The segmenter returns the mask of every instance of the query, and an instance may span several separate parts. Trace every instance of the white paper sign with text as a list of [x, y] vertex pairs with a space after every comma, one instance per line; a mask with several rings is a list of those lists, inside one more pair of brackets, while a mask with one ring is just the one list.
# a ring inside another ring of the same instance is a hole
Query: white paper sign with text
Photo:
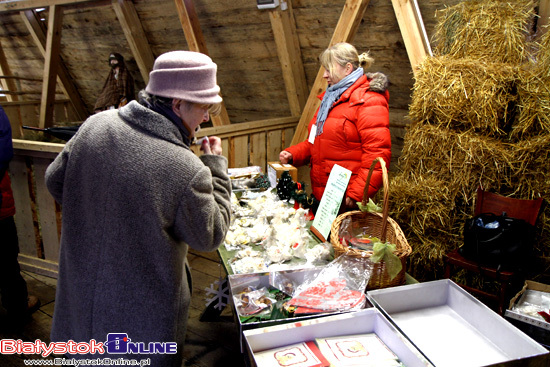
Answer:
[[327, 236], [329, 235], [332, 224], [337, 216], [352, 173], [350, 170], [335, 164], [332, 169], [328, 179], [328, 181], [313, 222], [311, 226], [311, 231], [323, 241], [327, 241]]

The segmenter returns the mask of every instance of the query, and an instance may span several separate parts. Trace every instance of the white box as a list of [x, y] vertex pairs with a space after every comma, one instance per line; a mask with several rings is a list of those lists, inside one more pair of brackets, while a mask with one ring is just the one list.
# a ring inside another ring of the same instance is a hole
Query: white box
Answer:
[[459, 366], [464, 367], [486, 366], [499, 363], [499, 366], [515, 365], [521, 360], [521, 366], [549, 366], [548, 351], [535, 341], [480, 302], [455, 283], [448, 279], [375, 290], [367, 292], [367, 299], [385, 315], [425, 356], [432, 364], [438, 367]]
[[428, 360], [377, 310], [373, 308], [369, 308], [350, 313], [335, 315], [286, 324], [244, 331], [244, 335], [249, 353], [254, 357], [255, 353], [265, 350], [281, 347], [305, 341], [310, 341], [316, 338], [342, 336], [355, 334], [374, 333], [397, 355], [405, 366], [409, 367], [432, 366]]
[[[523, 288], [511, 299], [509, 307], [505, 312], [505, 318], [509, 321], [548, 349], [550, 349], [550, 323], [545, 321], [542, 317], [538, 318], [526, 314], [515, 308], [515, 306], [521, 306], [525, 302], [532, 302], [529, 298], [529, 292], [534, 291], [544, 293], [550, 297], [550, 285], [540, 283], [530, 280], [526, 280]], [[540, 308], [544, 309], [541, 303]]]
[[[243, 330], [258, 328], [286, 323], [290, 323], [315, 318], [325, 317], [329, 315], [339, 314], [343, 312], [329, 312], [321, 314], [316, 314], [293, 317], [275, 320], [268, 320], [257, 322], [242, 323], [239, 318], [237, 310], [233, 301], [232, 296], [242, 291], [250, 282], [253, 279], [257, 281], [257, 288], [269, 287], [269, 272], [261, 273], [239, 274], [233, 274], [228, 276], [229, 285], [231, 292], [231, 301], [236, 321], [239, 327], [239, 333], [241, 337], [241, 352], [244, 352], [245, 346], [243, 335]], [[308, 275], [313, 277], [320, 272], [323, 268], [308, 268], [304, 269], [278, 271], [282, 273], [296, 284], [302, 284]]]

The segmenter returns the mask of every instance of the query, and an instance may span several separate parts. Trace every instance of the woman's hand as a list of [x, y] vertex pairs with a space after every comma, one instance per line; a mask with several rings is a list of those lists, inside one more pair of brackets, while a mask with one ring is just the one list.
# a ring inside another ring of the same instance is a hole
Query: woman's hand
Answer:
[[346, 208], [353, 208], [357, 206], [355, 201], [351, 198], [346, 196], [345, 200], [345, 204]]
[[202, 141], [201, 147], [200, 149], [206, 154], [222, 155], [222, 149], [221, 140], [219, 137], [215, 136], [211, 136]]
[[291, 153], [287, 151], [281, 151], [279, 155], [279, 161], [283, 164], [287, 164], [292, 162], [293, 158], [292, 153]]

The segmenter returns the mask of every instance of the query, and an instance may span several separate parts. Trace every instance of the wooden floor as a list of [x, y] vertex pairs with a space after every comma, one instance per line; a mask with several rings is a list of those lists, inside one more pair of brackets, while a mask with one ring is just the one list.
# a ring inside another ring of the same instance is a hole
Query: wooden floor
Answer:
[[[206, 307], [207, 288], [221, 277], [226, 277], [216, 252], [208, 253], [202, 253], [191, 251], [188, 257], [192, 269], [193, 283], [193, 291], [184, 356], [184, 366], [198, 366], [202, 367], [219, 366], [246, 366], [246, 357], [240, 353], [240, 345], [238, 327], [235, 323], [230, 305], [225, 308], [219, 317], [212, 317], [213, 321], [199, 321]], [[42, 303], [40, 309], [32, 315], [31, 320], [18, 331], [7, 327], [5, 310], [0, 306], [0, 339], [12, 339], [33, 342], [38, 339], [46, 343], [50, 341], [49, 337], [55, 302], [56, 279], [25, 271], [21, 272], [27, 283], [29, 293], [38, 296]], [[0, 367], [25, 366], [23, 359], [36, 359], [36, 356], [24, 355], [6, 355], [0, 354]]]

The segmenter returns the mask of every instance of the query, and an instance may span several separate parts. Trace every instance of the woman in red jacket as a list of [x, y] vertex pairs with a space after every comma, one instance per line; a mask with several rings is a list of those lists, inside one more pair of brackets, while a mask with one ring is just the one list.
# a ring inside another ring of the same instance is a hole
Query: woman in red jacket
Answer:
[[[362, 199], [367, 177], [372, 161], [381, 156], [389, 166], [391, 155], [391, 141], [389, 127], [389, 93], [387, 89], [388, 81], [386, 76], [380, 73], [363, 73], [374, 61], [366, 52], [359, 56], [355, 47], [347, 43], [339, 43], [330, 47], [320, 55], [320, 61], [325, 70], [323, 77], [327, 80], [328, 86], [327, 91], [318, 96], [322, 101], [320, 106], [308, 127], [308, 139], [280, 152], [279, 158], [281, 163], [291, 163], [296, 166], [311, 164], [310, 176], [313, 196], [320, 201], [331, 171], [336, 164], [353, 171], [342, 205], [346, 209], [354, 209]], [[372, 197], [382, 185], [382, 172], [378, 166], [371, 178], [368, 196]]]

